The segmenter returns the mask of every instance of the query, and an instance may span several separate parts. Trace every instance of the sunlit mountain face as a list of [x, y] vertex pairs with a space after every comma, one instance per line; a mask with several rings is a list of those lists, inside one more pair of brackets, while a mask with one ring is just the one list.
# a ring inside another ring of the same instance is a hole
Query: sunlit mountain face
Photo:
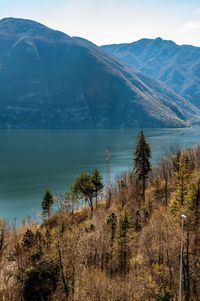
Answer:
[[193, 104], [200, 108], [200, 48], [188, 45], [179, 46], [172, 41], [169, 41], [159, 38], [155, 39], [142, 39], [136, 42], [125, 44], [106, 45], [101, 48], [114, 55], [145, 73], [150, 75], [166, 84], [171, 89], [188, 100]]

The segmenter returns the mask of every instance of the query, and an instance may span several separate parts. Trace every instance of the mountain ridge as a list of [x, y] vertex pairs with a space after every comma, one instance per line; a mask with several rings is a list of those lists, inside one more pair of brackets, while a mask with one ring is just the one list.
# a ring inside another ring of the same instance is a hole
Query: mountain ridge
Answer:
[[156, 80], [136, 70], [132, 67], [106, 52], [91, 42], [79, 37], [71, 37], [59, 31], [51, 29], [35, 21], [12, 18], [0, 19], [0, 102], [2, 109], [0, 115], [0, 128], [119, 128], [142, 127], [181, 127], [189, 126], [191, 122], [199, 123], [200, 119], [200, 111]]
[[114, 44], [101, 46], [105, 50], [109, 53], [117, 56], [122, 60], [143, 72], [152, 76], [161, 81], [178, 94], [186, 99], [199, 108], [200, 108], [200, 47], [188, 45], [178, 45], [170, 40], [164, 40], [160, 38], [154, 39], [142, 39], [132, 43]]

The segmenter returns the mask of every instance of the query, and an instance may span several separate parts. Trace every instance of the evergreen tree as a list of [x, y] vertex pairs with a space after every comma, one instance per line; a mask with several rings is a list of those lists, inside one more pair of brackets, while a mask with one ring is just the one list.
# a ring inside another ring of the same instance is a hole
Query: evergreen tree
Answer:
[[145, 139], [143, 130], [141, 130], [137, 138], [136, 143], [134, 154], [134, 167], [136, 174], [138, 177], [138, 179], [142, 181], [142, 192], [143, 202], [145, 202], [145, 194], [146, 184], [146, 180], [151, 169], [150, 159], [151, 157], [151, 150], [149, 145], [147, 144]]
[[121, 276], [125, 277], [127, 273], [129, 270], [129, 263], [130, 257], [128, 245], [128, 231], [130, 227], [130, 220], [128, 215], [125, 211], [125, 214], [122, 216], [121, 217], [119, 221], [119, 236], [118, 240], [119, 250], [119, 271], [121, 275]]
[[178, 167], [178, 172], [176, 173], [177, 179], [177, 187], [178, 191], [176, 195], [176, 200], [179, 205], [183, 206], [186, 199], [188, 193], [189, 183], [189, 177], [188, 164], [189, 160], [187, 155], [186, 152], [183, 152], [180, 157], [180, 160], [178, 164], [179, 168]]
[[97, 206], [97, 201], [99, 193], [102, 191], [104, 186], [103, 185], [102, 180], [102, 176], [101, 176], [99, 171], [96, 169], [95, 169], [92, 174], [92, 181], [94, 185], [94, 195], [96, 199], [96, 204]]
[[176, 214], [178, 210], [186, 204], [187, 196], [188, 198], [189, 186], [189, 175], [188, 164], [189, 160], [186, 152], [185, 151], [181, 153], [178, 165], [178, 172], [175, 173], [177, 179], [176, 180], [177, 193], [176, 194], [174, 199], [170, 205], [172, 214], [173, 213]]
[[81, 198], [84, 198], [86, 203], [88, 203], [91, 209], [91, 212], [93, 212], [93, 198], [95, 197], [97, 202], [97, 198], [100, 191], [102, 191], [103, 187], [103, 183], [101, 182], [102, 178], [98, 170], [96, 168], [91, 176], [89, 173], [84, 173], [77, 177], [75, 182], [71, 187], [72, 192], [74, 193]]
[[29, 229], [28, 229], [24, 235], [22, 240], [22, 244], [24, 248], [30, 248], [34, 245], [35, 241], [35, 237], [33, 232]]
[[42, 215], [45, 217], [49, 217], [50, 215], [50, 211], [51, 213], [52, 207], [54, 202], [52, 192], [51, 194], [50, 190], [46, 190], [45, 194], [44, 195], [43, 200], [41, 205], [42, 209]]
[[115, 213], [113, 212], [107, 219], [107, 232], [109, 235], [109, 247], [111, 248], [107, 248], [106, 261], [106, 267], [109, 272], [111, 278], [112, 276], [113, 278], [113, 274], [117, 271], [116, 267], [116, 263], [114, 259], [114, 249], [115, 249], [114, 245], [117, 229], [117, 217]]
[[117, 215], [116, 217], [115, 213], [113, 213], [108, 217], [107, 221], [107, 225], [110, 225], [111, 227], [111, 242], [113, 243], [114, 240], [117, 227]]
[[78, 195], [79, 195], [80, 198], [84, 198], [86, 203], [88, 203], [91, 209], [91, 212], [93, 212], [93, 198], [95, 195], [95, 187], [93, 182], [92, 181], [92, 176], [88, 173], [84, 173], [77, 177], [75, 182], [72, 186], [71, 184], [71, 190]]
[[52, 296], [53, 294], [56, 290], [59, 284], [60, 276], [59, 265], [56, 259], [48, 259], [45, 261], [43, 261], [27, 269], [25, 269], [25, 276], [23, 282], [23, 291], [22, 293], [25, 301], [37, 301], [52, 300]]

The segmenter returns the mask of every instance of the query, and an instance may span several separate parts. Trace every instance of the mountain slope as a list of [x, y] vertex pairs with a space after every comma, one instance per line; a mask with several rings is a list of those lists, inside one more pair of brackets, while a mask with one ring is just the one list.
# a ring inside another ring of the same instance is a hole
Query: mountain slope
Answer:
[[88, 41], [78, 38], [72, 38], [59, 31], [52, 30], [34, 21], [10, 18], [0, 20], [0, 103], [1, 107], [0, 118], [0, 128], [113, 128], [146, 127], [167, 127], [188, 126], [190, 121], [199, 122], [200, 111], [155, 80], [135, 70]]
[[103, 49], [110, 53], [115, 55], [124, 61], [130, 64], [136, 68], [152, 76], [166, 84], [171, 89], [188, 100], [193, 104], [200, 108], [200, 48], [188, 45], [178, 46], [174, 42], [160, 39], [162, 38], [158, 38], [154, 40], [150, 39], [144, 39], [128, 44], [115, 44], [102, 46]]

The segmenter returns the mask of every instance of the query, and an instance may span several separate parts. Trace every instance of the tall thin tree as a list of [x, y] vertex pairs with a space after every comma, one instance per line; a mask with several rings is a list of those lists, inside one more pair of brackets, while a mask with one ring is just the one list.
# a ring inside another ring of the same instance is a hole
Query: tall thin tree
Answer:
[[96, 205], [97, 207], [97, 203], [98, 197], [100, 193], [103, 189], [104, 186], [102, 182], [102, 176], [101, 176], [99, 171], [96, 169], [95, 169], [92, 174], [92, 181], [94, 185], [94, 192], [96, 200]]
[[150, 161], [151, 155], [151, 150], [149, 145], [146, 141], [143, 130], [141, 130], [137, 138], [136, 143], [134, 154], [134, 167], [136, 174], [138, 177], [138, 179], [142, 181], [142, 194], [143, 202], [145, 202], [145, 198], [146, 182], [148, 175], [151, 169], [151, 165]]
[[51, 194], [50, 190], [46, 190], [45, 195], [44, 193], [42, 204], [41, 202], [42, 211], [42, 215], [45, 217], [49, 217], [51, 212], [54, 201], [52, 193]]

